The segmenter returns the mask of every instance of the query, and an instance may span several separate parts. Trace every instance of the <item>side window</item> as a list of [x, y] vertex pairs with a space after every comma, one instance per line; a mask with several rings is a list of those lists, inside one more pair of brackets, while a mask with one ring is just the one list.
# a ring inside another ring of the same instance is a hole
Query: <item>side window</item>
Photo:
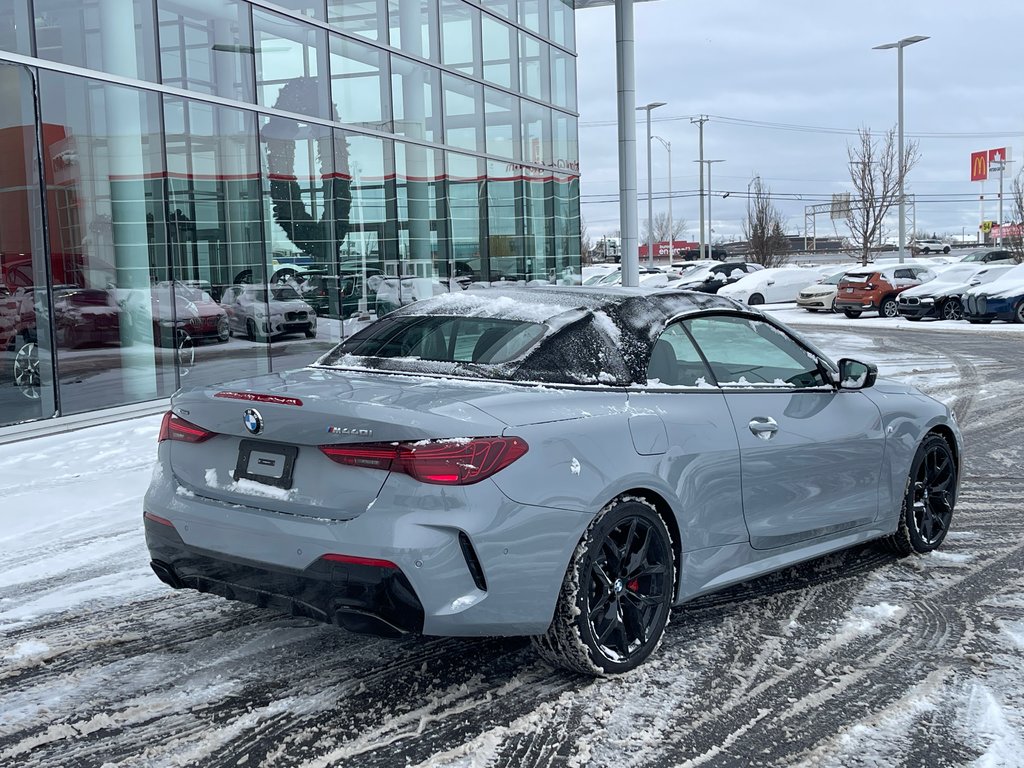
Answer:
[[831, 386], [819, 366], [817, 359], [786, 334], [764, 321], [732, 316], [707, 316], [684, 321], [697, 344], [705, 355], [720, 386], [726, 388], [773, 387], [788, 386], [800, 388]]
[[654, 345], [647, 373], [648, 385], [658, 384], [672, 386], [698, 387], [713, 386], [706, 367], [681, 323], [674, 323], [666, 328]]
[[916, 278], [913, 270], [909, 268], [902, 268], [900, 269], [896, 269], [894, 275], [896, 280], [906, 279], [912, 280]]

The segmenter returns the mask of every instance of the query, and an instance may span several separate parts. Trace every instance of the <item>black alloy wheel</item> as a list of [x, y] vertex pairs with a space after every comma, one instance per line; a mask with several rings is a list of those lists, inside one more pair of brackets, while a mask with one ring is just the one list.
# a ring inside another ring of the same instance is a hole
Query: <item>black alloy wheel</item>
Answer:
[[912, 464], [908, 479], [900, 521], [897, 530], [889, 539], [891, 545], [898, 554], [927, 553], [939, 547], [949, 531], [956, 499], [957, 485], [957, 469], [955, 457], [947, 441], [938, 434], [928, 434], [919, 447]]
[[748, 301], [748, 305], [751, 306], [761, 305], [765, 303], [765, 298], [759, 293], [755, 293], [750, 296]]
[[962, 320], [964, 317], [962, 302], [956, 297], [951, 297], [945, 301], [942, 307], [941, 313], [944, 320]]
[[1024, 323], [1024, 298], [1015, 306], [1014, 317], [1014, 321], [1017, 323]]
[[545, 635], [533, 638], [533, 644], [543, 658], [554, 665], [591, 675], [625, 672], [638, 666], [652, 654], [662, 639], [674, 596], [675, 568], [670, 535], [663, 520], [649, 503], [642, 499], [627, 496], [612, 503], [592, 523], [575, 553], [567, 571], [552, 624]]
[[898, 317], [898, 305], [895, 297], [887, 297], [882, 302], [878, 311], [880, 317], [889, 318]]

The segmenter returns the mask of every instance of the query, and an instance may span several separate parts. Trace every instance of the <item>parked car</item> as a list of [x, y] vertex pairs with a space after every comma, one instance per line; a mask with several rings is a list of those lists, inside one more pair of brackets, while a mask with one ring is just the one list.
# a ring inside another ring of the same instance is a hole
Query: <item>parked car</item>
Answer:
[[708, 293], [717, 293], [720, 288], [736, 282], [746, 275], [763, 269], [762, 265], [746, 262], [726, 262], [711, 264], [705, 267], [699, 267], [686, 274], [674, 287], [683, 288]]
[[151, 289], [152, 313], [155, 342], [166, 346], [172, 339], [176, 344], [184, 333], [193, 340], [214, 340], [227, 343], [229, 336], [229, 324], [226, 310], [205, 291], [179, 282], [173, 283], [158, 283]]
[[243, 333], [252, 341], [268, 339], [291, 333], [303, 333], [308, 338], [316, 337], [317, 317], [312, 307], [301, 299], [292, 285], [278, 285], [242, 284], [228, 288], [222, 297], [221, 306], [227, 311], [230, 333]]
[[989, 323], [996, 319], [1024, 323], [1024, 265], [1015, 265], [1001, 274], [997, 279], [989, 283], [972, 287], [965, 292], [963, 298], [964, 313], [967, 320], [972, 324]]
[[[622, 284], [622, 272], [620, 267], [616, 270], [605, 275], [595, 282], [589, 285], [611, 286]], [[639, 277], [641, 284], [646, 279], [652, 278], [653, 276], [666, 275], [664, 271], [658, 268], [641, 266], [639, 268]]]
[[837, 297], [834, 304], [837, 311], [842, 311], [850, 318], [858, 317], [865, 311], [876, 310], [881, 317], [895, 317], [898, 313], [897, 297], [902, 291], [933, 279], [937, 274], [932, 268], [920, 265], [906, 264], [889, 266], [879, 269], [868, 267], [849, 272], [839, 281]]
[[111, 344], [120, 344], [122, 311], [109, 290], [96, 288], [70, 287], [53, 290], [53, 312], [58, 345], [70, 349]]
[[583, 266], [581, 272], [581, 281], [583, 285], [590, 285], [598, 282], [603, 277], [620, 269], [620, 265], [616, 263], [610, 264], [599, 264]]
[[700, 248], [679, 249], [674, 252], [673, 257], [685, 260], [727, 260], [730, 256], [729, 252], [724, 248], [715, 246], [705, 245], [703, 254], [702, 256]]
[[906, 384], [876, 381], [876, 366], [846, 358], [836, 363], [779, 322], [720, 297], [673, 291], [647, 295], [611, 289], [555, 288], [453, 293], [401, 308], [359, 332], [309, 367], [176, 393], [159, 431], [158, 464], [144, 502], [144, 524], [153, 570], [170, 587], [194, 589], [370, 633], [443, 635], [527, 635], [545, 660], [585, 674], [618, 673], [643, 663], [662, 640], [670, 608], [705, 593], [866, 541], [885, 538], [901, 555], [940, 547], [954, 515], [962, 453], [961, 435], [949, 408]]
[[769, 303], [791, 302], [797, 300], [800, 290], [807, 286], [809, 282], [818, 278], [818, 273], [809, 268], [797, 267], [780, 267], [759, 270], [745, 275], [736, 281], [719, 289], [718, 294], [739, 300], [750, 305]]
[[1013, 253], [1005, 249], [981, 249], [973, 252], [963, 257], [960, 262], [971, 263], [1016, 263]]
[[673, 272], [680, 275], [684, 275], [695, 268], [703, 266], [709, 266], [721, 262], [716, 259], [712, 260], [706, 259], [696, 259], [692, 260], [674, 261], [669, 265], [669, 271]]
[[988, 284], [1013, 267], [1009, 265], [986, 266], [983, 262], [952, 265], [938, 273], [935, 279], [921, 285], [910, 288], [900, 293], [897, 300], [899, 314], [912, 321], [918, 321], [925, 318], [952, 320], [961, 320], [964, 316], [961, 296], [973, 285]]
[[811, 312], [824, 311], [836, 312], [835, 301], [838, 291], [838, 285], [841, 280], [851, 269], [844, 267], [821, 278], [816, 282], [806, 286], [799, 291], [797, 298], [797, 306]]
[[937, 239], [920, 239], [912, 242], [910, 247], [913, 253], [922, 253], [926, 254], [933, 253], [941, 253], [948, 254], [952, 248], [949, 244]]

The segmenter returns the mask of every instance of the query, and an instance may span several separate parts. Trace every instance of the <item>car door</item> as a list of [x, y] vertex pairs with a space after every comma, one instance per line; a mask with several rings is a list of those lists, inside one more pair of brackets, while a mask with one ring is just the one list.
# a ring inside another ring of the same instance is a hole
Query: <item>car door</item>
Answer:
[[635, 449], [640, 455], [658, 456], [658, 473], [674, 494], [673, 507], [679, 511], [684, 534], [683, 549], [687, 552], [704, 548], [740, 544], [749, 540], [742, 509], [739, 449], [731, 417], [722, 391], [713, 385], [711, 374], [679, 321], [668, 325], [654, 345], [647, 374], [647, 384], [642, 390], [629, 392], [629, 427]]
[[878, 515], [878, 486], [885, 440], [879, 410], [863, 392], [835, 388], [825, 362], [783, 330], [760, 318], [712, 313], [683, 322], [707, 360], [716, 383], [722, 390], [736, 431], [740, 453], [743, 512], [753, 548], [771, 549], [823, 536], [833, 535], [871, 523]]

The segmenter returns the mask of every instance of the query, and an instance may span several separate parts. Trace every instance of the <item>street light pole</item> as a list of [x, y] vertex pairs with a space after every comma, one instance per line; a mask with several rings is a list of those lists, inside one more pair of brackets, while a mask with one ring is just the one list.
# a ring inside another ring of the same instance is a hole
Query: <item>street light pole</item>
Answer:
[[[707, 249], [708, 253], [707, 258], [710, 258], [712, 237], [711, 199], [713, 195], [712, 191], [711, 176], [712, 163], [726, 162], [724, 159], [720, 159], [704, 160], [702, 159], [695, 161], [701, 164], [701, 168], [705, 164], [707, 165], [708, 183], [708, 194], [707, 215], [708, 235], [707, 239], [708, 245]], [[706, 258], [702, 253], [701, 258]], [[702, 234], [703, 232], [703, 220], [702, 222]], [[701, 213], [703, 218], [703, 210]]]
[[671, 265], [673, 254], [674, 239], [673, 228], [672, 199], [672, 164], [671, 143], [659, 136], [653, 136], [666, 148], [668, 155], [668, 236], [669, 246], [668, 250], [669, 264]]
[[[751, 188], [755, 181], [760, 181], [760, 175], [755, 175], [747, 185], [747, 223], [746, 227], [749, 231], [750, 227], [751, 208], [750, 204], [751, 200]], [[751, 234], [748, 230], [748, 247], [749, 245], [749, 239]]]
[[899, 233], [898, 251], [899, 255], [899, 263], [904, 263], [905, 257], [906, 228], [905, 213], [905, 193], [904, 189], [906, 172], [904, 152], [903, 97], [903, 50], [906, 46], [929, 39], [928, 36], [922, 36], [918, 35], [905, 38], [893, 43], [882, 44], [873, 48], [878, 51], [897, 47], [898, 55], [898, 157]]
[[699, 164], [699, 246], [700, 252], [698, 257], [702, 259], [706, 257], [705, 250], [705, 229], [704, 206], [704, 155], [703, 132], [704, 123], [709, 120], [705, 115], [698, 118], [691, 119], [691, 124], [698, 124], [699, 130], [699, 157], [697, 161]]
[[651, 147], [652, 136], [651, 127], [651, 111], [666, 104], [663, 102], [652, 102], [636, 108], [636, 111], [646, 111], [647, 147], [648, 225], [648, 235], [647, 239], [648, 249], [648, 266], [653, 266], [653, 231], [654, 227], [653, 214], [652, 183], [652, 170]]

